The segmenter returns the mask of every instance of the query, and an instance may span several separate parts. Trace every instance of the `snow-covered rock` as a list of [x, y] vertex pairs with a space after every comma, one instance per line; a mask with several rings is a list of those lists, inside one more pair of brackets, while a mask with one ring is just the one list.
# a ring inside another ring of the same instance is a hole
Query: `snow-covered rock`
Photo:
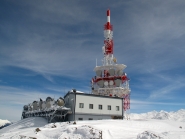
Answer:
[[7, 120], [4, 120], [0, 119], [0, 129], [1, 129], [11, 124], [11, 122]]
[[162, 135], [159, 135], [156, 133], [149, 131], [144, 131], [143, 133], [139, 134], [138, 133], [137, 139], [163, 139], [166, 137], [164, 135], [160, 136]]

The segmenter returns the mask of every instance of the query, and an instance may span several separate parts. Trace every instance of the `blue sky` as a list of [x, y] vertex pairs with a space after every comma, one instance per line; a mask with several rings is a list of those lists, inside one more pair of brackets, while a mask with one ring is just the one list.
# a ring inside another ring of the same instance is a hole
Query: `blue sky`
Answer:
[[92, 1], [78, 0], [73, 1], [67, 0], [54, 0], [56, 1], [46, 0], [29, 1], [21, 0], [1, 0], [0, 3], [0, 112], [0, 119], [16, 120], [20, 120], [23, 105], [31, 102], [40, 98], [44, 99], [48, 96], [57, 98], [73, 88], [89, 93], [90, 91], [90, 80], [95, 74], [93, 70], [98, 58], [98, 65], [101, 65], [101, 60], [103, 56], [101, 51], [104, 39], [103, 34], [103, 26], [106, 22], [106, 11], [109, 7], [111, 11], [111, 24], [113, 24], [114, 38], [114, 55], [117, 59], [118, 63], [127, 65], [125, 71], [130, 79], [131, 97], [131, 108], [130, 112], [140, 113], [155, 110], [175, 111], [179, 109], [185, 108], [185, 10], [185, 0], [171, 0], [165, 1], [157, 0], [153, 1], [145, 0], [139, 1], [135, 0], [123, 1], [100, 1], [96, 0]]

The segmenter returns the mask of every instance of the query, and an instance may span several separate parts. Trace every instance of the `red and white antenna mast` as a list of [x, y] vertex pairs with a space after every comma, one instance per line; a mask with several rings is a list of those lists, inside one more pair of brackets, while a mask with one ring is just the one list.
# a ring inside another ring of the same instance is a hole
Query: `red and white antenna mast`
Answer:
[[105, 36], [104, 42], [104, 46], [102, 47], [103, 55], [103, 65], [101, 66], [96, 66], [94, 69], [95, 73], [96, 71], [96, 76], [93, 77], [91, 81], [92, 93], [98, 95], [110, 96], [115, 97], [119, 97], [124, 99], [124, 105], [123, 103], [124, 109], [124, 111], [130, 109], [130, 95], [129, 80], [126, 73], [123, 71], [127, 66], [123, 64], [117, 64], [117, 62], [116, 58], [113, 57], [113, 27], [110, 22], [110, 11], [108, 8], [107, 13], [107, 22], [104, 26], [104, 38]]
[[112, 65], [114, 63], [113, 60], [114, 59], [113, 56], [113, 27], [110, 22], [110, 11], [108, 8], [107, 13], [107, 22], [104, 26], [104, 36], [105, 38], [104, 42], [104, 46], [102, 48], [104, 56], [103, 63], [103, 65]]

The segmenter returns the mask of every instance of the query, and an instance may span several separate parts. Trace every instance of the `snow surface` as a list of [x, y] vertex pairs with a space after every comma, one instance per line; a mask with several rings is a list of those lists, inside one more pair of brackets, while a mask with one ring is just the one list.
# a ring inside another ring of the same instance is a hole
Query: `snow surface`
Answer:
[[0, 127], [1, 127], [7, 124], [11, 124], [11, 122], [7, 120], [4, 120], [0, 119]]
[[80, 121], [76, 121], [76, 124], [71, 123], [67, 122], [62, 122], [52, 123], [48, 124], [44, 118], [37, 117], [33, 118], [27, 118], [19, 121], [11, 125], [0, 130], [0, 138], [7, 139], [11, 138], [12, 139], [31, 139], [35, 138], [40, 139], [81, 139], [100, 138], [102, 134], [102, 139], [185, 139], [185, 122], [183, 122], [185, 119], [185, 110], [180, 110], [176, 112], [170, 112], [168, 113], [163, 111], [157, 112], [155, 111], [143, 114], [130, 114], [130, 120], [100, 120]]

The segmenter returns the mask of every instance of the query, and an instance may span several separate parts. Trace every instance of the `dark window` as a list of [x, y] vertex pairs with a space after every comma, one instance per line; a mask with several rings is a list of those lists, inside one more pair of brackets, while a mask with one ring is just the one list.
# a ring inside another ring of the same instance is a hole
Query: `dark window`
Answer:
[[89, 104], [89, 109], [93, 109], [93, 104]]
[[83, 120], [83, 118], [78, 118], [78, 120]]
[[111, 110], [111, 105], [108, 105], [108, 110]]
[[103, 110], [102, 109], [102, 105], [99, 105], [99, 109]]
[[84, 103], [79, 103], [79, 108], [84, 108]]
[[89, 120], [93, 120], [93, 118], [89, 118]]
[[116, 111], [119, 111], [119, 106], [116, 106]]

